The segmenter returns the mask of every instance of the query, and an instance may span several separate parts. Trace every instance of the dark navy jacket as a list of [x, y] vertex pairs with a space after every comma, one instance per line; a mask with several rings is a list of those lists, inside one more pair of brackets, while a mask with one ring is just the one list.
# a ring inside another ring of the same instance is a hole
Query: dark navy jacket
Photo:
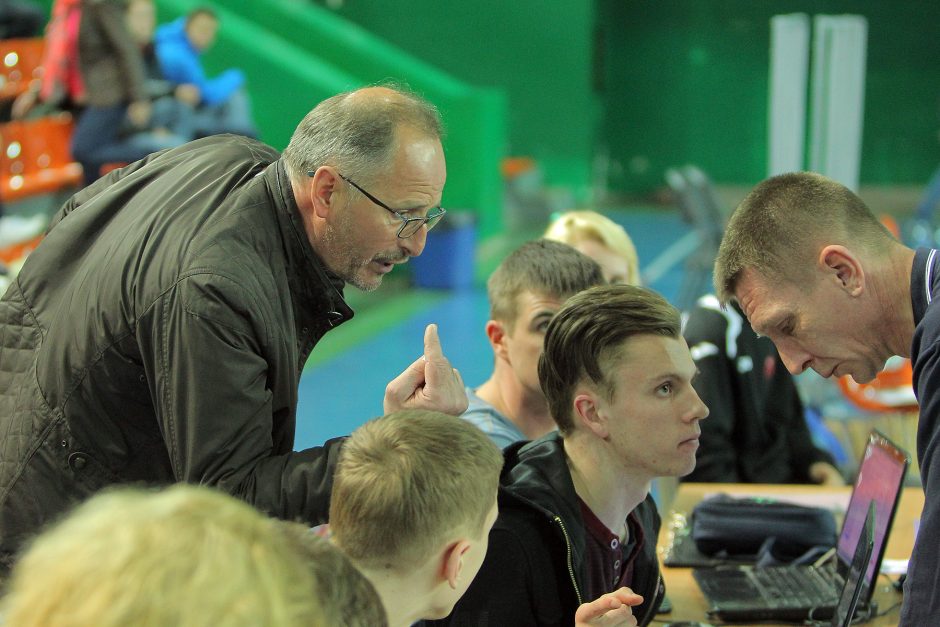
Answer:
[[911, 300], [916, 328], [914, 334], [911, 351], [914, 390], [920, 405], [917, 445], [921, 476], [925, 492], [925, 504], [904, 587], [904, 599], [901, 616], [901, 625], [918, 626], [940, 624], [940, 453], [940, 423], [940, 305], [940, 254], [937, 250], [917, 249], [913, 263], [911, 282]]

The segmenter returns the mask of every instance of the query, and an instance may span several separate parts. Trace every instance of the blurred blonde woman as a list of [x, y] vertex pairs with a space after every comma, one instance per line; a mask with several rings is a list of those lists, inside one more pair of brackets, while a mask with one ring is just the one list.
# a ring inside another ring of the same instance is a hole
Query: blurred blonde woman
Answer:
[[[239, 500], [207, 488], [179, 484], [159, 492], [128, 488], [102, 493], [85, 502], [59, 523], [37, 537], [14, 568], [2, 609], [4, 627], [240, 627], [252, 624], [279, 627], [335, 625], [336, 608], [328, 607], [332, 595], [320, 596], [308, 552], [299, 550], [297, 540], [281, 530], [276, 523]], [[379, 600], [374, 596], [356, 602], [375, 606]]]
[[597, 212], [586, 210], [563, 212], [552, 222], [544, 234], [544, 238], [567, 244], [596, 261], [602, 268], [605, 280], [612, 284], [621, 284], [641, 285], [638, 257], [635, 246], [623, 227]]

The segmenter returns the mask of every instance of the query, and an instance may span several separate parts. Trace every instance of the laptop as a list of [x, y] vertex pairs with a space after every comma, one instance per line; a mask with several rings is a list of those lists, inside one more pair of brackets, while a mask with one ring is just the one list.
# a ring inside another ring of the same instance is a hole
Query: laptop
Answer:
[[873, 550], [863, 577], [858, 601], [863, 608], [869, 605], [910, 461], [909, 455], [878, 431], [872, 431], [865, 449], [833, 557], [822, 564], [760, 568], [735, 566], [693, 570], [693, 575], [707, 600], [710, 614], [726, 621], [758, 621], [762, 620], [803, 621], [811, 616], [815, 620], [826, 620], [833, 616], [850, 569], [870, 506], [875, 510]]
[[874, 500], [870, 505], [850, 567], [845, 579], [844, 585], [831, 622], [830, 627], [850, 627], [854, 619], [856, 610], [865, 584], [865, 575], [874, 550], [874, 535], [876, 514]]

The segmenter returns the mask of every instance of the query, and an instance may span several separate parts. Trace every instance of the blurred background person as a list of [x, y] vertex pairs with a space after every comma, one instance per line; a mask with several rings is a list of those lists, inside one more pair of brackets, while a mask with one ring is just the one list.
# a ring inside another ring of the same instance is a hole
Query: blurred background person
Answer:
[[623, 227], [606, 217], [594, 211], [582, 210], [562, 213], [552, 221], [544, 235], [546, 239], [563, 242], [595, 260], [602, 268], [605, 280], [610, 284], [624, 283], [634, 285], [641, 285], [640, 269], [638, 257], [635, 246]]
[[199, 57], [214, 44], [219, 26], [219, 17], [210, 7], [200, 7], [191, 11], [184, 17], [159, 27], [155, 37], [156, 54], [164, 77], [176, 85], [190, 85], [198, 91], [196, 132], [201, 136], [228, 133], [257, 137], [257, 132], [252, 118], [249, 100], [245, 88], [245, 75], [239, 68], [229, 68], [211, 79], [206, 75]]

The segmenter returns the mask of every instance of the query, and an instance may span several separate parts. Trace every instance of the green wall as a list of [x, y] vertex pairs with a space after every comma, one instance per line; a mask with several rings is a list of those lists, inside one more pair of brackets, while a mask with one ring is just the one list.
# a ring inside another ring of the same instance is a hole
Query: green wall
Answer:
[[752, 184], [766, 175], [769, 44], [769, 19], [776, 14], [799, 12], [814, 14], [856, 13], [868, 17], [869, 29], [861, 181], [868, 184], [918, 184], [926, 182], [940, 158], [938, 146], [938, 97], [940, 93], [940, 3], [923, 1], [845, 0], [704, 1], [676, 0], [598, 0], [598, 15], [603, 34], [603, 64], [601, 146], [610, 156], [608, 186], [620, 191], [643, 191], [661, 185], [664, 168], [694, 162], [719, 182]]
[[[244, 2], [240, 0], [217, 0], [211, 4], [218, 9], [222, 26], [216, 44], [205, 56], [205, 64], [210, 73], [234, 65], [246, 71], [262, 138], [282, 149], [300, 118], [318, 101], [337, 92], [385, 80], [404, 83], [439, 106], [447, 131], [444, 143], [448, 161], [448, 181], [442, 203], [451, 210], [469, 210], [478, 216], [479, 231], [486, 236], [502, 229], [502, 191], [499, 167], [505, 135], [505, 100], [498, 90], [482, 89], [455, 78], [357, 26], [313, 4], [291, 0], [267, 0], [263, 2]], [[162, 21], [183, 13], [195, 4], [191, 0], [159, 0]]]
[[472, 2], [442, 2], [438, 0], [411, 0], [406, 3], [395, 0], [348, 0], [335, 12], [360, 24], [403, 49], [472, 84], [496, 87], [506, 91], [509, 106], [507, 155], [532, 156], [540, 162], [549, 183], [572, 186], [582, 196], [588, 186], [599, 108], [592, 86], [593, 30], [595, 26], [594, 5], [590, 0], [476, 0]]
[[[442, 203], [450, 210], [462, 210], [477, 214], [480, 235], [486, 236], [502, 230], [502, 180], [498, 167], [506, 144], [506, 101], [500, 90], [477, 87], [452, 76], [386, 42], [357, 25], [307, 1], [275, 0], [245, 2], [238, 0], [156, 0], [159, 23], [165, 23], [204, 3], [216, 9], [222, 23], [217, 40], [203, 60], [209, 75], [235, 65], [245, 72], [261, 139], [282, 150], [300, 119], [319, 101], [338, 92], [385, 80], [404, 83], [439, 106], [447, 132], [444, 143], [448, 164], [448, 181]], [[44, 0], [47, 10], [52, 0]]]

